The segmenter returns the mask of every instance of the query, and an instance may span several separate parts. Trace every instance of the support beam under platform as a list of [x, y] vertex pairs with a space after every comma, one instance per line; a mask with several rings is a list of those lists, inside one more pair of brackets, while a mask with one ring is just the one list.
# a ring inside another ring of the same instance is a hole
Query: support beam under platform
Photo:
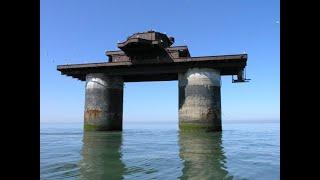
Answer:
[[86, 79], [85, 102], [84, 123], [84, 131], [121, 131], [122, 129], [123, 100], [123, 78], [116, 76], [108, 76], [102, 73], [90, 73], [92, 74], [87, 74]]

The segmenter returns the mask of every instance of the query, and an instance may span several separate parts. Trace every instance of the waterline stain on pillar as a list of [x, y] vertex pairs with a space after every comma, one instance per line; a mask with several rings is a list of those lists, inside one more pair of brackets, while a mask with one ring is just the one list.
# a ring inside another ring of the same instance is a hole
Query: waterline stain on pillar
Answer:
[[180, 73], [179, 76], [179, 129], [183, 131], [196, 131], [200, 130], [207, 131], [222, 131], [221, 122], [221, 92], [220, 94], [221, 81], [220, 72], [217, 70], [209, 68], [191, 68], [185, 73]]
[[85, 103], [84, 122], [84, 131], [121, 131], [122, 129], [123, 98], [123, 80], [121, 77], [113, 76], [108, 76], [102, 73], [90, 73], [92, 74], [87, 74], [86, 79]]

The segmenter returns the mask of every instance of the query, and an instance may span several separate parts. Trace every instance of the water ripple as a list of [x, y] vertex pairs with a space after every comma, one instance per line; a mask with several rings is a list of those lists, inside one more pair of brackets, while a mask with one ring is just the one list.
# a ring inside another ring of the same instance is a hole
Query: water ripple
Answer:
[[279, 125], [232, 125], [226, 124], [222, 133], [206, 133], [195, 134], [181, 133], [175, 129], [126, 129], [122, 132], [115, 132], [83, 133], [82, 129], [72, 128], [68, 132], [68, 128], [46, 128], [41, 130], [40, 147], [40, 179], [135, 179], [139, 180], [144, 179], [256, 179], [280, 179], [279, 161], [280, 155]]

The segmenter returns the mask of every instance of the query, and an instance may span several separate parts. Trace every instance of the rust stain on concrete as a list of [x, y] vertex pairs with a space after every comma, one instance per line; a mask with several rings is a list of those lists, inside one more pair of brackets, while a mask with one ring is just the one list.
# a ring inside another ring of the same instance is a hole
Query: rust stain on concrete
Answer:
[[89, 120], [99, 118], [101, 116], [102, 110], [98, 108], [87, 108], [85, 112], [85, 120]]

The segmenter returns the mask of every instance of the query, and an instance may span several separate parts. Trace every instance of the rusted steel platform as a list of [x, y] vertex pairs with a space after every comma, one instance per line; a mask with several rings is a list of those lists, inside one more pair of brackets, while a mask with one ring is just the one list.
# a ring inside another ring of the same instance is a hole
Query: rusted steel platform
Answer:
[[173, 62], [167, 62], [159, 61], [157, 62], [153, 61], [141, 63], [135, 63], [128, 61], [97, 63], [80, 64], [60, 65], [56, 68], [64, 75], [71, 76], [80, 80], [85, 81], [86, 74], [91, 73], [104, 73], [108, 75], [113, 75], [122, 76], [125, 82], [157, 81], [178, 80], [178, 73], [185, 72], [190, 68], [195, 67], [206, 67], [210, 68], [219, 69], [222, 75], [236, 75], [245, 68], [247, 60], [247, 54], [238, 54], [236, 55], [208, 56], [195, 57], [179, 58], [173, 59]]
[[61, 72], [61, 74], [76, 78], [82, 81], [86, 81], [86, 74], [93, 73], [103, 73], [107, 75], [121, 76], [125, 82], [156, 81], [178, 80], [178, 73], [185, 72], [190, 68], [195, 67], [201, 68], [204, 67], [220, 70], [221, 75], [237, 75], [245, 68], [247, 60], [247, 54], [224, 55], [216, 56], [209, 56], [191, 57], [187, 46], [171, 46], [174, 42], [174, 38], [158, 32], [152, 31], [147, 31], [149, 32], [136, 33], [128, 37], [128, 39], [124, 42], [118, 43], [119, 51], [107, 51], [106, 54], [109, 58], [109, 62], [101, 63], [73, 64], [57, 66], [57, 70]]

